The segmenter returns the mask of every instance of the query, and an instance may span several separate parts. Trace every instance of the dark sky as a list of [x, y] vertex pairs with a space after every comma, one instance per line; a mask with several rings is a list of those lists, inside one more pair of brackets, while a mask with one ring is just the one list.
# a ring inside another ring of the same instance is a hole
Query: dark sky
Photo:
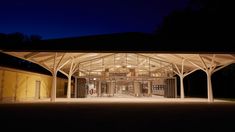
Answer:
[[187, 5], [189, 0], [3, 0], [0, 4], [0, 33], [6, 33], [21, 32], [28, 35], [34, 34], [41, 35], [44, 39], [66, 37], [80, 36], [100, 34], [104, 34], [122, 32], [144, 32], [151, 33], [162, 21], [164, 16], [168, 15], [172, 10], [183, 9]]

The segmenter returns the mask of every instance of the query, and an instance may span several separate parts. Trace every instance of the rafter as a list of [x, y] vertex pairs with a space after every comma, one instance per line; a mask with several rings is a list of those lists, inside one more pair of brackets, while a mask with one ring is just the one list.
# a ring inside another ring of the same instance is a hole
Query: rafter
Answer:
[[187, 60], [189, 62], [196, 67], [204, 71], [205, 71], [205, 69], [199, 65], [195, 63], [191, 62], [193, 61]]
[[33, 57], [39, 54], [41, 52], [30, 52], [29, 54], [25, 55], [24, 56], [25, 59], [28, 59]]
[[182, 74], [181, 73], [177, 65], [175, 63], [174, 65], [178, 73], [178, 74]]
[[235, 63], [235, 61], [231, 61], [233, 62], [230, 62], [224, 65], [217, 68], [215, 68], [215, 71], [214, 69], [213, 73], [216, 72], [229, 65]]
[[155, 60], [167, 63], [172, 63], [164, 60], [166, 59], [163, 60], [159, 59], [146, 55], [145, 55], [138, 53], [134, 53], [136, 54], [144, 57], [148, 57]]
[[82, 61], [79, 62], [79, 64], [86, 62], [92, 61], [95, 60], [102, 58], [108, 57], [113, 55], [117, 53], [111, 53], [113, 54], [109, 54], [107, 55], [101, 56], [94, 58], [92, 56], [91, 60], [90, 58], [86, 60]]
[[[54, 59], [54, 55], [51, 55], [51, 56], [47, 58], [40, 61], [38, 62], [41, 63], [45, 63]], [[58, 54], [57, 56], [59, 57]]]
[[203, 65], [205, 70], [208, 70], [208, 67], [205, 62], [203, 58], [201, 57], [203, 56], [198, 55], [201, 61], [202, 65]]
[[[214, 59], [212, 58], [214, 57], [211, 58], [207, 56], [202, 56], [203, 58], [204, 59], [210, 62], [215, 63], [217, 65], [221, 64]], [[213, 56], [214, 56], [214, 55], [213, 54]], [[212, 61], [213, 61], [214, 62], [212, 62]]]

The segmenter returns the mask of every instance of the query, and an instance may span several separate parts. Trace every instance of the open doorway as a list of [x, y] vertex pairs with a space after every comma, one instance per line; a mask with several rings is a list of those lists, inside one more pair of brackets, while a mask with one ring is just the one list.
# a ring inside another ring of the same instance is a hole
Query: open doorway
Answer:
[[36, 79], [35, 92], [35, 99], [40, 99], [40, 93], [41, 81], [37, 80]]

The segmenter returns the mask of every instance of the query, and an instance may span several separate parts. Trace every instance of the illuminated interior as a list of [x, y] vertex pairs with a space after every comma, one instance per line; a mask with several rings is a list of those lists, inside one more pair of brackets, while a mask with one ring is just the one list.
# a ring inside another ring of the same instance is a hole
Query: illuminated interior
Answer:
[[[177, 74], [180, 78], [180, 98], [184, 98], [184, 93], [183, 78], [197, 70], [202, 70], [207, 74], [208, 88], [208, 101], [213, 101], [212, 87], [211, 82], [211, 75], [215, 72], [230, 64], [234, 63], [235, 57], [230, 54], [170, 54], [148, 53], [87, 53], [43, 52], [4, 52], [4, 53], [26, 60], [33, 62], [43, 67], [51, 72], [53, 77], [51, 92], [51, 99], [53, 102], [56, 98], [56, 76], [59, 71], [68, 77], [67, 98], [71, 98], [71, 95], [75, 95], [73, 97], [116, 97], [120, 96], [137, 97], [145, 97], [160, 96], [168, 98], [177, 98], [176, 77]], [[71, 89], [72, 75], [75, 79], [75, 89]]]

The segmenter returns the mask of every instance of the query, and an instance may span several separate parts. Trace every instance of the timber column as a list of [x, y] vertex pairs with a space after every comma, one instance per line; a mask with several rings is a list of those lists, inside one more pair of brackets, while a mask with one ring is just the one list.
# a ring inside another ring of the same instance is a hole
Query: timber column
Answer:
[[151, 88], [152, 84], [151, 86], [151, 81], [148, 81], [148, 96], [152, 96], [151, 92]]

